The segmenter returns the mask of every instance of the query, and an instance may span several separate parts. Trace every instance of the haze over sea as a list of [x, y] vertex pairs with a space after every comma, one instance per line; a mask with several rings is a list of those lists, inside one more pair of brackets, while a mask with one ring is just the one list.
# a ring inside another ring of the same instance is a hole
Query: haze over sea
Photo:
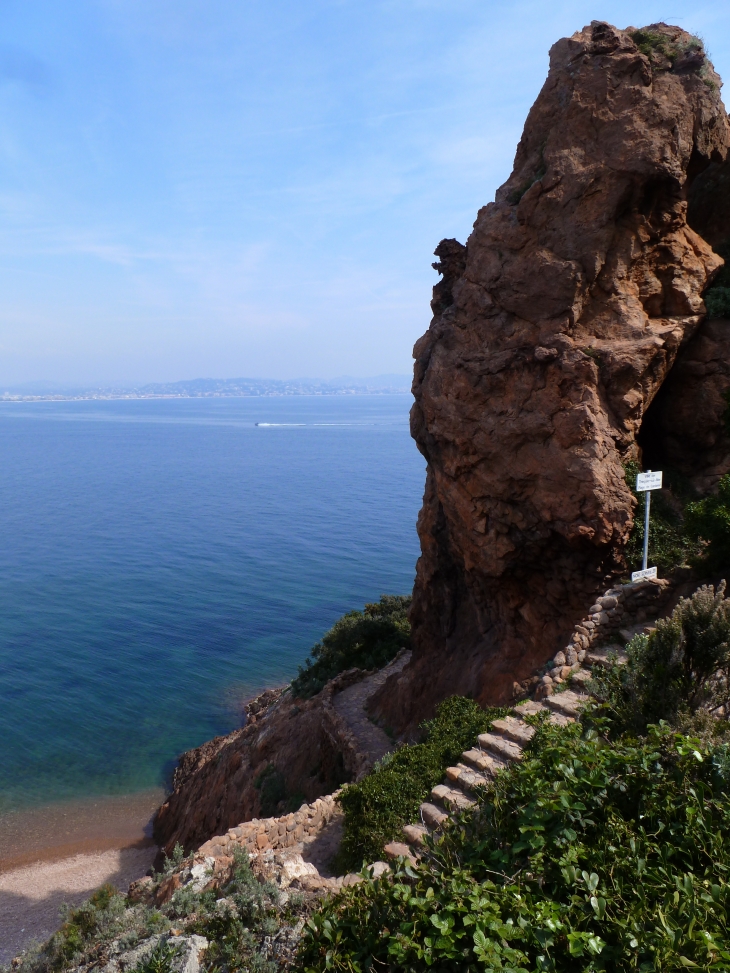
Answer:
[[411, 591], [418, 548], [415, 524], [423, 490], [424, 464], [408, 433], [408, 394], [164, 400], [0, 403], [0, 517], [3, 529], [0, 577], [0, 812], [94, 795], [129, 794], [160, 785], [179, 753], [239, 724], [242, 698], [291, 678], [315, 642], [340, 614], [386, 594]]

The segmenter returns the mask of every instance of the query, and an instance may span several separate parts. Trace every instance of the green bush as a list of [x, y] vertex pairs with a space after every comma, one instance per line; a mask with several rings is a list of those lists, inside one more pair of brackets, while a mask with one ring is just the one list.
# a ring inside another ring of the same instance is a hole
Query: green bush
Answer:
[[541, 725], [522, 761], [498, 776], [490, 793], [449, 828], [428, 859], [343, 891], [310, 919], [300, 950], [299, 968], [306, 971], [364, 971], [386, 969], [394, 973], [491, 971], [583, 973], [644, 971], [725, 970], [730, 968], [728, 916], [730, 909], [730, 803], [727, 747], [709, 748], [664, 726], [652, 728], [646, 740], [621, 739], [608, 746], [603, 735], [577, 722], [564, 728]]
[[624, 666], [615, 664], [593, 678], [593, 692], [611, 707], [615, 729], [644, 733], [648, 725], [665, 719], [675, 724], [684, 715], [691, 715], [702, 709], [713, 708], [730, 701], [730, 598], [725, 598], [725, 581], [716, 590], [711, 586], [702, 586], [689, 598], [682, 598], [669, 618], [659, 620], [654, 631], [648, 636], [637, 636], [627, 645], [628, 663]]
[[725, 260], [725, 264], [721, 269], [704, 296], [708, 317], [730, 319], [730, 241], [715, 247], [716, 252]]
[[[164, 936], [155, 948], [131, 973], [168, 973], [176, 968], [177, 942], [168, 936], [173, 920], [176, 928], [187, 935], [198, 932], [208, 938], [210, 944], [202, 960], [204, 973], [273, 973], [283, 965], [267, 958], [271, 938], [281, 932], [290, 936], [292, 928], [309, 909], [292, 894], [285, 903], [274, 885], [259, 881], [253, 873], [245, 850], [236, 849], [232, 877], [223, 888], [196, 892], [191, 884], [184, 885], [158, 910], [142, 904], [133, 905], [110, 885], [104, 886], [78, 907], [66, 909], [63, 926], [46, 944], [34, 946], [25, 952], [19, 964], [13, 964], [12, 973], [59, 973], [64, 970], [76, 970], [106, 963], [107, 945], [115, 940], [123, 950], [130, 949], [157, 933]], [[1, 973], [11, 973], [10, 967], [0, 967]], [[166, 875], [158, 874], [155, 879], [160, 882]]]
[[168, 941], [160, 941], [146, 959], [142, 960], [134, 969], [131, 973], [172, 973], [173, 967], [173, 962], [178, 955], [179, 951], [174, 944]]
[[705, 294], [705, 301], [708, 317], [712, 319], [730, 319], [730, 287], [714, 286]]
[[309, 698], [321, 690], [327, 682], [339, 673], [350, 668], [372, 669], [380, 668], [389, 662], [401, 648], [410, 648], [410, 627], [407, 615], [411, 597], [383, 595], [378, 603], [365, 604], [364, 611], [352, 611], [341, 617], [314, 647], [292, 684], [292, 693], [301, 698]]
[[338, 858], [339, 867], [345, 871], [361, 868], [364, 863], [381, 859], [384, 844], [400, 836], [403, 826], [417, 820], [419, 807], [435, 785], [442, 782], [446, 768], [458, 760], [463, 751], [475, 745], [478, 734], [487, 730], [493, 720], [507, 711], [502, 709], [482, 710], [474, 701], [461, 697], [452, 697], [439, 705], [434, 719], [423, 724], [424, 742], [413, 745], [406, 745], [384, 758], [367, 777], [357, 784], [346, 785], [338, 799], [344, 813], [344, 834]]
[[210, 945], [205, 955], [205, 969], [211, 971], [255, 971], [259, 973], [274, 973], [278, 965], [264, 958], [260, 950], [261, 937], [274, 935], [283, 923], [278, 904], [279, 893], [273, 885], [259, 882], [252, 872], [247, 854], [241, 850], [236, 852], [235, 870], [231, 881], [221, 892], [227, 904], [222, 910], [213, 902], [205, 909], [201, 910], [193, 930], [209, 940]]
[[661, 34], [645, 30], [637, 30], [630, 35], [640, 51], [646, 56], [651, 58], [654, 53], [657, 52], [671, 59], [676, 59], [678, 52], [674, 50], [667, 37]]
[[630, 35], [640, 51], [653, 62], [655, 53], [664, 56], [673, 64], [681, 54], [691, 51], [705, 53], [704, 43], [700, 37], [692, 35], [688, 41], [681, 43], [675, 42], [665, 35], [660, 33], [647, 30], [636, 30]]
[[702, 552], [701, 559], [710, 571], [724, 571], [730, 568], [730, 473], [721, 478], [716, 494], [688, 505], [685, 518], [687, 530], [702, 539], [706, 545]]

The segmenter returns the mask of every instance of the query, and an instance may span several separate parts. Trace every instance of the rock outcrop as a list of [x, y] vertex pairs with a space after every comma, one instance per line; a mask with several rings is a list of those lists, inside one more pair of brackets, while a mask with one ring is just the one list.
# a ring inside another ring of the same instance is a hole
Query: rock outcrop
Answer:
[[[154, 826], [155, 839], [169, 857], [178, 842], [187, 852], [251, 819], [269, 818], [333, 792], [343, 783], [361, 779], [392, 745], [385, 733], [365, 720], [362, 710], [363, 699], [392, 675], [400, 672], [411, 656], [403, 650], [381, 671], [346, 670], [328, 683], [320, 693], [308, 700], [295, 699], [289, 690], [268, 690], [246, 705], [246, 725], [226, 736], [218, 737], [182, 755], [173, 778], [173, 792], [158, 811]], [[303, 809], [275, 821], [289, 836], [298, 841], [320, 827], [324, 816]], [[290, 847], [261, 829], [260, 820], [254, 828], [244, 829], [251, 848]], [[247, 844], [238, 834], [239, 844]]]
[[332, 706], [331, 699], [335, 691], [358, 679], [357, 671], [344, 674], [314, 698], [304, 701], [293, 699], [290, 693], [275, 694], [266, 707], [259, 708], [259, 700], [253, 701], [254, 717], [242, 728], [226, 736], [216, 738], [183, 755], [173, 778], [173, 792], [159, 810], [154, 823], [155, 840], [169, 856], [177, 842], [187, 851], [243, 822], [273, 813], [265, 805], [280, 798], [283, 805], [293, 798], [302, 803], [332, 792], [343, 782], [362, 774], [364, 761], [347, 726]]
[[451, 692], [471, 695], [484, 704], [506, 702], [514, 685], [556, 654], [595, 597], [624, 569], [622, 554], [636, 502], [624, 479], [624, 461], [642, 456], [642, 423], [663, 382], [704, 319], [703, 293], [724, 262], [687, 222], [687, 196], [692, 183], [707, 167], [724, 163], [730, 143], [730, 126], [719, 94], [720, 82], [698, 41], [679, 29], [661, 24], [637, 32], [595, 23], [551, 48], [549, 77], [528, 116], [511, 176], [479, 214], [466, 245], [444, 240], [436, 250], [443, 279], [434, 289], [432, 324], [416, 345], [412, 433], [429, 466], [418, 528], [422, 547], [411, 612], [414, 652], [410, 665], [381, 689], [371, 709], [390, 726], [408, 732]]
[[[657, 469], [670, 467], [680, 472], [702, 493], [713, 490], [722, 476], [730, 472], [730, 431], [727, 394], [730, 387], [730, 322], [707, 316], [678, 357], [676, 363], [646, 414], [640, 437], [647, 467]], [[730, 159], [721, 164], [713, 163], [695, 179], [689, 191], [687, 220], [689, 224], [704, 240], [727, 256], [730, 251]], [[723, 271], [724, 283], [730, 283], [727, 266]]]

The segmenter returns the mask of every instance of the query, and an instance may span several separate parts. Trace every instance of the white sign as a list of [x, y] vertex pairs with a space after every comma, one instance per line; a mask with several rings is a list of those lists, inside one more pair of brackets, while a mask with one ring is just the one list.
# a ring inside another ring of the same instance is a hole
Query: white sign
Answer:
[[646, 471], [648, 472], [638, 474], [636, 481], [636, 491], [644, 491], [653, 490], [662, 488], [662, 471]]
[[643, 580], [653, 579], [657, 579], [657, 567], [653, 567], [633, 572], [631, 578], [632, 583]]

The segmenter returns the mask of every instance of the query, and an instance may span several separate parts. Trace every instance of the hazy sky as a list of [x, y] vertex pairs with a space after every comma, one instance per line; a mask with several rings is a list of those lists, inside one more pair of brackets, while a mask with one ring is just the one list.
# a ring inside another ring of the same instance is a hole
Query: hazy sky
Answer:
[[428, 325], [432, 252], [441, 237], [467, 238], [478, 208], [493, 198], [495, 189], [508, 175], [526, 113], [545, 79], [549, 45], [595, 19], [639, 26], [662, 19], [703, 35], [719, 72], [730, 80], [730, 2], [495, 2], [488, 0], [57, 0], [0, 0], [0, 209], [0, 382], [10, 384], [41, 380], [57, 382], [165, 381], [202, 376], [325, 377], [411, 371], [411, 346]]

